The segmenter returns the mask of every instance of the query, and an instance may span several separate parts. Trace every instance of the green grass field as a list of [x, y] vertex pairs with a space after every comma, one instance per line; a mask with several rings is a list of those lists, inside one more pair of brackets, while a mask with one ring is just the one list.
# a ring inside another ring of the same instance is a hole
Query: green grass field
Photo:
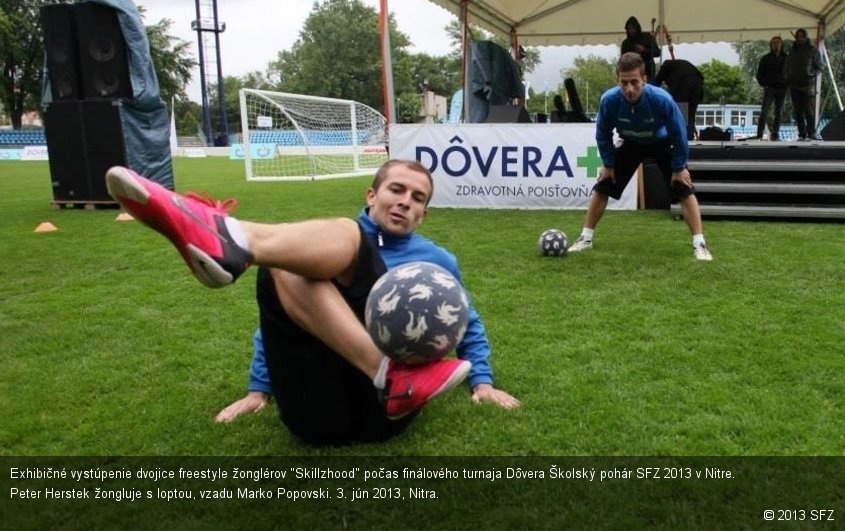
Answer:
[[[707, 265], [692, 260], [686, 226], [660, 211], [610, 212], [600, 226], [593, 252], [556, 260], [537, 256], [534, 243], [541, 230], [557, 226], [573, 237], [579, 232], [582, 212], [452, 210], [434, 208], [420, 231], [456, 252], [468, 287], [489, 331], [497, 384], [522, 400], [525, 406], [513, 413], [471, 404], [463, 388], [430, 405], [407, 434], [389, 443], [330, 450], [332, 454], [496, 455], [842, 455], [845, 448], [845, 384], [845, 274], [842, 267], [844, 228], [841, 224], [745, 221], [705, 221], [705, 230], [717, 260]], [[165, 239], [136, 222], [115, 222], [118, 210], [52, 210], [47, 163], [3, 163], [0, 167], [0, 222], [3, 250], [0, 254], [0, 416], [6, 419], [0, 433], [0, 452], [7, 455], [318, 455], [326, 451], [297, 444], [277, 422], [274, 407], [226, 426], [213, 423], [215, 412], [244, 392], [256, 313], [253, 301], [254, 270], [229, 289], [208, 291], [197, 282]], [[361, 205], [368, 178], [292, 183], [245, 183], [240, 163], [211, 158], [175, 160], [177, 190], [205, 190], [218, 197], [238, 197], [240, 218], [271, 222], [319, 216], [354, 216]], [[36, 235], [33, 230], [42, 221], [54, 222], [59, 232]]]
[[[541, 231], [554, 226], [576, 238], [584, 213], [576, 211], [500, 211], [433, 209], [420, 232], [454, 251], [461, 263], [467, 285], [491, 338], [496, 384], [521, 399], [524, 406], [513, 412], [471, 403], [465, 386], [430, 404], [405, 434], [386, 443], [333, 448], [311, 448], [293, 439], [277, 420], [275, 406], [223, 426], [212, 421], [217, 411], [244, 393], [257, 313], [253, 298], [255, 270], [224, 290], [208, 290], [193, 278], [179, 256], [162, 237], [136, 222], [116, 222], [117, 210], [52, 210], [48, 164], [3, 162], [0, 171], [0, 456], [282, 456], [306, 459], [408, 459], [417, 466], [443, 466], [414, 456], [451, 456], [480, 468], [479, 456], [568, 459], [574, 456], [837, 456], [845, 456], [845, 314], [844, 225], [833, 223], [724, 220], [704, 220], [715, 262], [694, 262], [686, 226], [663, 211], [609, 212], [597, 232], [594, 251], [561, 259], [539, 258], [535, 245]], [[279, 223], [318, 216], [355, 216], [370, 178], [284, 183], [245, 183], [241, 162], [210, 158], [174, 160], [177, 189], [240, 199], [239, 218]], [[436, 505], [444, 512], [491, 515], [482, 521], [491, 529], [559, 528], [555, 515], [564, 514], [593, 528], [687, 528], [679, 516], [698, 492], [697, 486], [656, 493], [645, 515], [619, 517], [612, 526], [576, 502], [584, 491], [543, 491], [554, 499], [526, 499], [523, 487], [505, 488], [506, 502], [488, 481], [469, 499]], [[423, 518], [401, 528], [464, 528], [408, 507], [386, 504], [376, 511], [337, 509], [284, 514], [291, 527], [370, 529], [411, 514]], [[167, 521], [181, 529], [221, 528], [227, 505], [171, 505], [161, 516], [144, 515], [136, 527], [155, 528]], [[118, 510], [67, 522], [60, 513], [30, 519], [23, 504], [20, 528], [125, 528]], [[740, 498], [736, 490], [712, 495], [713, 508]], [[36, 235], [32, 229], [47, 220], [60, 231]], [[277, 527], [275, 516], [258, 511], [255, 522]], [[593, 497], [605, 506], [619, 500], [608, 490]], [[713, 520], [692, 520], [700, 529], [712, 528]], [[842, 504], [841, 474], [835, 498]]]

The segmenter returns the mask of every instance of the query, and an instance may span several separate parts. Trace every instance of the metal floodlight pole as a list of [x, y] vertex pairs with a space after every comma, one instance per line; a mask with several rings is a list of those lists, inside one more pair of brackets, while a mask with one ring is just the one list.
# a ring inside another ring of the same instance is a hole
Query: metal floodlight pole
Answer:
[[211, 119], [211, 113], [207, 83], [206, 60], [208, 59], [205, 48], [205, 32], [214, 32], [214, 59], [216, 63], [217, 89], [219, 121], [219, 136], [223, 145], [228, 145], [228, 124], [225, 103], [225, 89], [223, 79], [219, 34], [225, 31], [225, 23], [221, 24], [218, 19], [217, 0], [204, 0], [205, 7], [210, 7], [212, 11], [210, 18], [204, 15], [200, 0], [195, 0], [197, 20], [192, 22], [192, 29], [196, 31], [198, 36], [198, 53], [200, 70], [202, 103], [204, 120], [203, 128], [207, 145], [210, 140], [213, 145], [218, 144], [212, 136]]
[[199, 0], [195, 0], [196, 15], [197, 19], [192, 22], [192, 29], [197, 32], [198, 46], [198, 55], [200, 71], [200, 80], [201, 96], [204, 120], [203, 129], [206, 145], [211, 137], [211, 121], [207, 90], [205, 82], [205, 65], [203, 39], [203, 33], [201, 12]]
[[223, 141], [222, 146], [229, 146], [228, 132], [228, 123], [225, 102], [225, 91], [222, 67], [220, 45], [220, 35], [226, 28], [225, 23], [221, 24], [219, 22], [217, 4], [217, 0], [213, 0], [215, 46], [217, 63], [218, 95], [219, 117], [220, 134]]
[[544, 80], [544, 112], [547, 116], [548, 118], [548, 91], [549, 85], [548, 80]]
[[461, 37], [462, 65], [463, 74], [462, 99], [463, 108], [462, 113], [463, 123], [469, 123], [470, 83], [469, 75], [470, 69], [470, 50], [469, 27], [469, 0], [461, 0], [460, 9]]

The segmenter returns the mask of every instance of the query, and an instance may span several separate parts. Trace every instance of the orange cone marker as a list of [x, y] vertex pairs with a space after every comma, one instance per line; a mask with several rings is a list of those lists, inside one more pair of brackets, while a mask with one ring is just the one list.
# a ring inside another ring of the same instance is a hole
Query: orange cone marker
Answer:
[[35, 233], [40, 233], [57, 231], [58, 229], [56, 226], [49, 222], [41, 222], [34, 230]]

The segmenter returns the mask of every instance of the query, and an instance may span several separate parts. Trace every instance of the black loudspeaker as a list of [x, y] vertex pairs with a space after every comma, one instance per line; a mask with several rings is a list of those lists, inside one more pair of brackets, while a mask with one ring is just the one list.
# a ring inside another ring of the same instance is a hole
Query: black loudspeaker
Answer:
[[75, 35], [73, 19], [74, 13], [74, 6], [69, 4], [57, 4], [42, 7], [40, 14], [44, 37], [44, 42], [47, 65], [50, 75], [50, 86], [53, 100], [58, 101], [80, 99], [81, 95], [78, 76], [78, 68]]
[[488, 115], [484, 123], [531, 123], [531, 117], [523, 106], [501, 105], [491, 105], [489, 111]]
[[86, 2], [75, 4], [75, 23], [82, 92], [85, 98], [132, 98], [132, 94], [125, 41], [118, 20], [116, 11], [108, 6]]
[[567, 78], [563, 81], [572, 110], [569, 116], [561, 120], [565, 122], [576, 123], [587, 123], [592, 121], [586, 116], [574, 81], [572, 78]]
[[732, 129], [723, 130], [717, 126], [710, 126], [699, 131], [699, 140], [704, 141], [732, 141]]
[[55, 101], [98, 98], [112, 99], [121, 97], [132, 98], [133, 94], [130, 79], [126, 45], [118, 20], [116, 11], [112, 7], [86, 2], [76, 4], [59, 4], [43, 6], [41, 13], [51, 91]]
[[643, 179], [644, 205], [645, 209], [670, 210], [671, 202], [669, 191], [658, 166], [652, 162], [647, 162], [643, 164]]
[[827, 124], [820, 132], [822, 138], [827, 141], [840, 141], [845, 140], [845, 113], [840, 113]]
[[45, 127], [54, 200], [58, 202], [114, 202], [108, 193], [105, 184], [105, 172], [113, 165], [128, 165], [121, 120], [119, 100], [89, 100], [85, 101], [60, 101], [51, 103], [45, 114]]

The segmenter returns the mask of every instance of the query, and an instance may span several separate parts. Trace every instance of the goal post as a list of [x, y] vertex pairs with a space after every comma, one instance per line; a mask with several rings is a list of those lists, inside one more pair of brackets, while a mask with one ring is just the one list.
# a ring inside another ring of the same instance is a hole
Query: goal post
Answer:
[[356, 101], [252, 89], [241, 89], [239, 93], [243, 140], [243, 152], [247, 180], [307, 180], [371, 174], [388, 159], [387, 146], [387, 123], [385, 117], [370, 107]]

